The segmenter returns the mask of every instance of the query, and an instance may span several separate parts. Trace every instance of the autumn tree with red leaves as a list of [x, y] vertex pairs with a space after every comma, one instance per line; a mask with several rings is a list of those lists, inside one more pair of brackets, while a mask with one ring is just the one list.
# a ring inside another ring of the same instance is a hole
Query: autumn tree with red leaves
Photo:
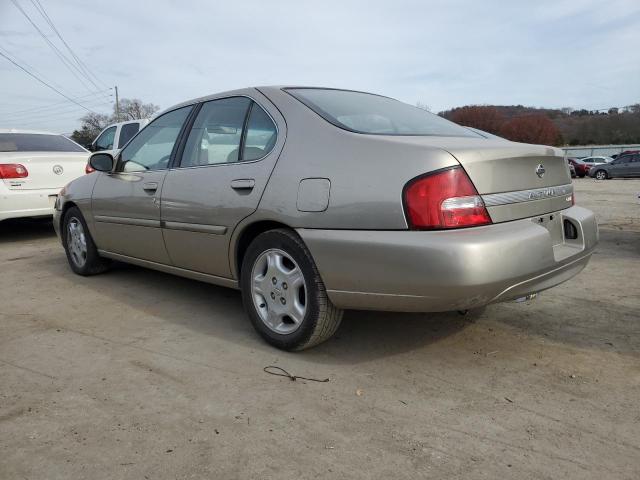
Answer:
[[515, 117], [508, 120], [503, 123], [499, 130], [500, 135], [512, 141], [527, 143], [549, 145], [556, 145], [560, 142], [561, 136], [560, 132], [552, 120], [543, 115], [526, 115], [528, 116]]
[[475, 106], [467, 106], [454, 109], [447, 114], [446, 118], [460, 125], [476, 128], [494, 134], [498, 134], [502, 125], [506, 120], [505, 116], [494, 107], [488, 106]]

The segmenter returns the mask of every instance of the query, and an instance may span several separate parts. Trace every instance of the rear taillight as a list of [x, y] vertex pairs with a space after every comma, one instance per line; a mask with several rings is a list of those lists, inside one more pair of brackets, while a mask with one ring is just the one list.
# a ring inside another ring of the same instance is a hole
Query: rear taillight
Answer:
[[92, 168], [88, 162], [85, 167], [85, 173], [88, 174], [89, 174], [95, 171], [95, 169], [93, 167]]
[[28, 173], [27, 168], [20, 164], [0, 164], [0, 179], [4, 179], [23, 178], [28, 177]]
[[403, 201], [407, 219], [410, 228], [416, 230], [447, 229], [486, 225], [492, 223], [482, 199], [464, 170], [458, 166], [416, 178], [406, 185], [403, 192]]

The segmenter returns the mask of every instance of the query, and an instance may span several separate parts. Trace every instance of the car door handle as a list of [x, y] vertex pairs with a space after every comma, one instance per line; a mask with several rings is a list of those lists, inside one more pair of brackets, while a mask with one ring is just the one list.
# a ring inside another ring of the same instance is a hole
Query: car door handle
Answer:
[[236, 190], [250, 190], [254, 188], [255, 184], [255, 180], [253, 179], [236, 179], [231, 181], [231, 188], [232, 188]]
[[158, 183], [154, 182], [149, 182], [144, 184], [143, 185], [143, 190], [147, 191], [148, 192], [155, 192], [158, 188]]

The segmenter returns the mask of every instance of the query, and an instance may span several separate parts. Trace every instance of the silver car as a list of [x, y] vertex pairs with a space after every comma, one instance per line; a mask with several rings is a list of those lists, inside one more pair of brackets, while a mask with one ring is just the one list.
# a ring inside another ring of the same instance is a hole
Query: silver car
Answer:
[[360, 92], [321, 88], [257, 87], [222, 93], [181, 103], [160, 114], [113, 158], [109, 153], [94, 153], [89, 162], [96, 172], [73, 181], [63, 189], [56, 204], [55, 224], [72, 270], [82, 276], [103, 272], [114, 259], [240, 290], [249, 317], [257, 331], [271, 344], [286, 350], [306, 349], [331, 337], [340, 324], [344, 309], [434, 312], [471, 309], [532, 294], [570, 279], [585, 267], [599, 238], [593, 212], [574, 205], [571, 179], [561, 151], [545, 146], [521, 144], [482, 135], [442, 118], [387, 97]]

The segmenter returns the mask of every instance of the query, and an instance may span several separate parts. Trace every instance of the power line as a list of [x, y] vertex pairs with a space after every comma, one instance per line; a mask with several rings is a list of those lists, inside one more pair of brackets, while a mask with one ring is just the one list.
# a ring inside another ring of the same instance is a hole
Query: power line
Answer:
[[[19, 115], [24, 113], [39, 112], [45, 110], [53, 109], [58, 108], [59, 105], [64, 105], [68, 102], [65, 100], [53, 103], [42, 106], [33, 107], [10, 112], [1, 112], [0, 115]], [[93, 96], [93, 94], [86, 94], [81, 96], [73, 97], [76, 100], [82, 100], [87, 98]], [[111, 89], [106, 89], [101, 92], [107, 92]], [[104, 98], [97, 98], [95, 100], [101, 100]], [[112, 95], [108, 95], [108, 97], [112, 97]]]
[[19, 128], [20, 125], [41, 124], [56, 124], [62, 121], [73, 121], [74, 124], [79, 124], [79, 112], [78, 111], [74, 112], [68, 112], [53, 116], [46, 116], [39, 118], [34, 118], [11, 120], [10, 125], [11, 128]]
[[30, 76], [42, 84], [49, 88], [69, 101], [75, 104], [92, 113], [97, 113], [92, 110], [86, 107], [72, 98], [63, 93], [28, 70], [21, 65], [16, 62], [6, 54], [0, 51], [0, 55], [22, 70]]
[[[54, 117], [60, 114], [76, 111], [77, 112], [81, 111], [84, 115], [86, 113], [76, 106], [68, 103], [54, 110], [43, 111], [39, 112], [31, 112], [15, 115], [9, 115], [3, 114], [2, 116], [11, 120], [16, 121], [22, 119], [29, 119], [43, 117]], [[86, 104], [91, 108], [96, 108], [106, 106], [112, 106], [111, 102], [106, 102], [98, 100], [96, 100]]]
[[20, 5], [17, 0], [11, 0], [14, 5], [25, 17], [54, 52], [65, 66], [88, 91], [92, 90], [76, 72], [76, 70], [94, 85], [96, 89], [99, 89], [98, 85], [89, 77], [76, 66], [71, 63], [67, 58], [59, 49], [44, 33], [37, 25]]
[[[10, 52], [4, 47], [0, 46], [0, 50], [1, 49], [8, 55], [10, 55], [18, 62], [29, 69], [36, 74], [41, 77], [47, 77], [35, 67], [22, 58], [15, 54], [16, 53]], [[59, 84], [52, 80], [48, 80], [51, 84], [60, 90], [63, 90], [63, 87]], [[0, 36], [6, 37], [6, 33], [0, 32]], [[4, 45], [3, 41], [0, 45]]]
[[47, 22], [51, 28], [67, 49], [80, 68], [85, 72], [88, 78], [92, 77], [106, 88], [106, 86], [87, 66], [75, 53], [73, 50], [63, 37], [47, 13], [44, 7], [39, 0], [30, 0], [31, 2]]

